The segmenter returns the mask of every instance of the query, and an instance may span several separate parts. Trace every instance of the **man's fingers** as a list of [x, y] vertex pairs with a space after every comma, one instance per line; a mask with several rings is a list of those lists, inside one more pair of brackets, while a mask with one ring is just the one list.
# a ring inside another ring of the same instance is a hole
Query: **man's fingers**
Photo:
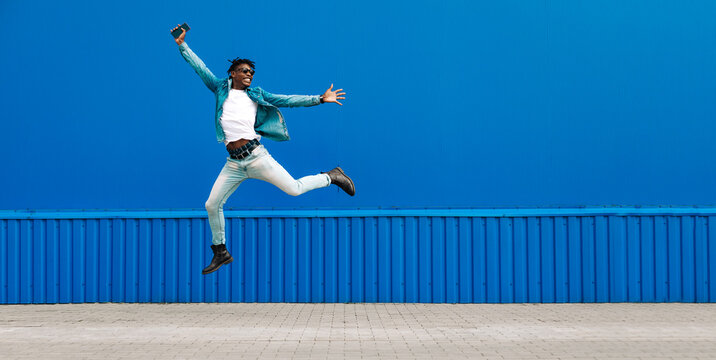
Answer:
[[335, 99], [345, 99], [345, 97], [338, 97]]
[[335, 92], [339, 92], [344, 90], [342, 88], [340, 89], [335, 90]]
[[343, 104], [341, 102], [337, 101], [336, 102], [336, 103], [342, 106]]
[[345, 92], [341, 93], [336, 92], [338, 93], [336, 93], [337, 96], [342, 95], [346, 95], [346, 93]]
[[331, 91], [332, 91], [333, 85], [332, 83], [328, 90]]

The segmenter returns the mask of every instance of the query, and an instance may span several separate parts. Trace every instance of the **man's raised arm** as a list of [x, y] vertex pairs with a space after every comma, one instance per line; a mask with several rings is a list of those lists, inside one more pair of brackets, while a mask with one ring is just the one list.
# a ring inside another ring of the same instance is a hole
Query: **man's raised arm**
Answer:
[[[202, 60], [191, 50], [185, 42], [186, 30], [182, 28], [182, 34], [174, 40], [179, 46], [180, 52], [185, 60], [189, 63], [205, 84], [214, 93], [218, 87], [221, 80], [216, 77], [206, 66]], [[171, 32], [181, 27], [178, 24], [176, 27], [169, 31]]]

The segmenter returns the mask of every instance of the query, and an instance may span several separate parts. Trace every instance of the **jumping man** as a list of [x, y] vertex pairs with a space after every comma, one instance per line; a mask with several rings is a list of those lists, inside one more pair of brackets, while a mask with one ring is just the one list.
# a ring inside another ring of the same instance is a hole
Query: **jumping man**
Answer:
[[188, 46], [185, 41], [186, 31], [182, 29], [182, 34], [175, 40], [182, 55], [216, 97], [215, 124], [217, 140], [224, 143], [229, 154], [227, 161], [214, 184], [208, 199], [205, 204], [212, 233], [212, 248], [214, 255], [211, 262], [201, 273], [208, 274], [233, 261], [232, 257], [226, 249], [225, 224], [223, 206], [242, 181], [249, 178], [264, 180], [276, 186], [288, 194], [296, 196], [311, 190], [335, 184], [351, 196], [356, 192], [352, 181], [339, 166], [327, 172], [295, 179], [274, 159], [259, 141], [263, 137], [277, 141], [287, 141], [289, 137], [284, 119], [278, 107], [312, 106], [330, 102], [342, 105], [338, 100], [345, 100], [343, 89], [333, 90], [333, 85], [320, 96], [271, 94], [258, 87], [250, 87], [255, 71], [255, 64], [251, 60], [237, 58], [231, 61], [227, 78], [219, 79], [207, 68], [203, 62]]

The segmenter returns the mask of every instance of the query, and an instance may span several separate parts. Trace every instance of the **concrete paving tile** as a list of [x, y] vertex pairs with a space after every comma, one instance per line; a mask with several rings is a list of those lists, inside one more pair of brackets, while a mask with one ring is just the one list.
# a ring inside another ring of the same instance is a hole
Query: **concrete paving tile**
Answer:
[[715, 304], [354, 304], [72, 304], [68, 305], [8, 305], [0, 307], [4, 321], [0, 325], [0, 353], [11, 359], [47, 357], [48, 353], [60, 358], [94, 358], [101, 353], [103, 360], [126, 358], [239, 358], [441, 358], [552, 359], [563, 358], [606, 359], [643, 358], [706, 359], [716, 354], [716, 310]]

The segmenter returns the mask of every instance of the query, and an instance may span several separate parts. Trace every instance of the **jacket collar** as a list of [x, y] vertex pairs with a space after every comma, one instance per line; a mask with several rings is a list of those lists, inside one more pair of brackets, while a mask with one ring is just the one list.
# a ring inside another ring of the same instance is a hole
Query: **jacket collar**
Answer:
[[[232, 89], [233, 79], [232, 81], [231, 77], [227, 77], [226, 79], [227, 87], [227, 91], [231, 89]], [[248, 87], [245, 89], [247, 93], [252, 93], [256, 91], [256, 87]]]

